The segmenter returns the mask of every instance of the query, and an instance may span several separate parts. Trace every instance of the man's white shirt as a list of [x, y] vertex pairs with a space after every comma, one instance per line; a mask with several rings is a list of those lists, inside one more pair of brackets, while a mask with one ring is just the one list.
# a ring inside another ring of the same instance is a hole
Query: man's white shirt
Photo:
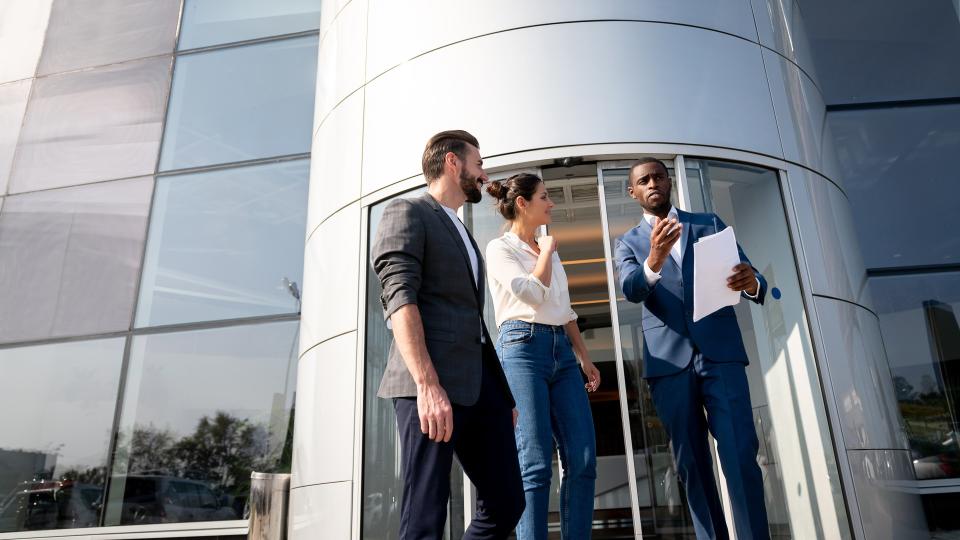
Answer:
[[478, 256], [470, 240], [464, 225], [454, 210], [445, 206], [441, 205], [459, 232], [469, 257], [473, 273], [474, 282], [477, 286], [479, 276], [478, 273]]

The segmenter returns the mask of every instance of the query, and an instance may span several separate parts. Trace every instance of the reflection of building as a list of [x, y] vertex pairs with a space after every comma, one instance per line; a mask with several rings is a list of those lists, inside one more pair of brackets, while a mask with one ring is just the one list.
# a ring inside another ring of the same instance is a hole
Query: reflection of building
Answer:
[[[874, 2], [868, 11], [823, 0], [721, 0], [710, 5], [669, 2], [417, 2], [287, 0], [280, 2], [189, 0], [8, 0], [0, 4], [0, 433], [3, 448], [57, 448], [57, 462], [41, 464], [57, 486], [33, 490], [49, 512], [31, 522], [37, 528], [88, 527], [92, 537], [126, 524], [125, 535], [241, 536], [250, 469], [293, 472], [290, 525], [293, 538], [389, 538], [397, 523], [399, 466], [391, 408], [373, 397], [389, 339], [365, 256], [385, 202], [420, 189], [419, 158], [424, 140], [440, 129], [465, 128], [479, 136], [488, 171], [498, 178], [523, 168], [544, 176], [557, 207], [551, 233], [558, 237], [585, 336], [606, 383], [592, 399], [600, 454], [595, 538], [683, 533], [690, 524], [661, 425], [639, 374], [642, 312], [619, 301], [608, 258], [612, 241], [638, 221], [635, 205], [625, 194], [625, 167], [636, 156], [652, 154], [667, 160], [676, 181], [676, 205], [720, 214], [783, 296], [737, 311], [752, 361], [750, 382], [774, 538], [918, 538], [953, 527], [960, 477], [957, 449], [956, 314], [960, 295], [952, 156], [958, 153], [960, 72], [950, 69], [960, 36], [956, 2]], [[0, 451], [0, 496], [34, 474], [36, 461]], [[462, 217], [482, 245], [500, 231], [499, 219], [483, 204], [464, 210]], [[470, 485], [454, 474], [449, 533], [456, 538], [471, 504]], [[78, 478], [68, 503], [52, 512], [65, 476]]]
[[0, 486], [4, 486], [5, 490], [0, 492], [0, 506], [4, 503], [3, 499], [7, 496], [11, 486], [17, 486], [24, 482], [35, 480], [41, 480], [49, 478], [56, 467], [57, 456], [53, 454], [20, 450], [0, 449]]

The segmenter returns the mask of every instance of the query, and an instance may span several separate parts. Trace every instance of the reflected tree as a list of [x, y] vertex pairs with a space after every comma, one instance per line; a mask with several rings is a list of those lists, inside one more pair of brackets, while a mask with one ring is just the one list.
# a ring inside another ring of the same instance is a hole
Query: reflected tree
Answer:
[[[245, 495], [249, 492], [251, 470], [270, 472], [289, 466], [286, 444], [279, 463], [271, 454], [269, 446], [270, 436], [268, 429], [262, 424], [234, 416], [218, 410], [214, 415], [201, 417], [192, 433], [178, 439], [174, 432], [151, 425], [135, 427], [130, 433], [122, 433], [118, 436], [115, 473], [121, 475], [148, 474], [174, 476], [207, 482], [221, 492], [239, 496]], [[287, 427], [285, 442], [291, 442], [292, 422]]]

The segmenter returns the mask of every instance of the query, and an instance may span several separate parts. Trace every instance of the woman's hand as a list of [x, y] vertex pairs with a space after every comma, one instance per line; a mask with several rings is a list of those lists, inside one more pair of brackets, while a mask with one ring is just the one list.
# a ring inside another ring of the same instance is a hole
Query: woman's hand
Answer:
[[584, 359], [580, 364], [581, 369], [589, 381], [584, 385], [587, 392], [593, 392], [597, 390], [600, 384], [601, 379], [599, 370], [595, 366], [589, 359]]
[[554, 236], [540, 236], [537, 240], [538, 247], [539, 247], [542, 255], [546, 255], [548, 258], [557, 248], [557, 242]]

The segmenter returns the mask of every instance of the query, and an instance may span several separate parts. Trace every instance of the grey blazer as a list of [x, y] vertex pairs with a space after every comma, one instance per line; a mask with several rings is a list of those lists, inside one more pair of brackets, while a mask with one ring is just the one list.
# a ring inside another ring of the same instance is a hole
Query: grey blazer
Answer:
[[[480, 251], [471, 235], [470, 240], [477, 254], [479, 279], [474, 283], [469, 257], [459, 232], [439, 203], [428, 193], [417, 198], [393, 200], [385, 209], [371, 252], [371, 263], [380, 280], [383, 290], [381, 297], [385, 320], [405, 304], [417, 304], [423, 324], [427, 350], [443, 387], [452, 403], [467, 406], [475, 404], [480, 393], [484, 347], [492, 348], [492, 341], [481, 319], [485, 294], [485, 269]], [[416, 385], [393, 341], [377, 396], [384, 398], [416, 396]], [[499, 362], [491, 362], [501, 385], [512, 408], [514, 402]]]

